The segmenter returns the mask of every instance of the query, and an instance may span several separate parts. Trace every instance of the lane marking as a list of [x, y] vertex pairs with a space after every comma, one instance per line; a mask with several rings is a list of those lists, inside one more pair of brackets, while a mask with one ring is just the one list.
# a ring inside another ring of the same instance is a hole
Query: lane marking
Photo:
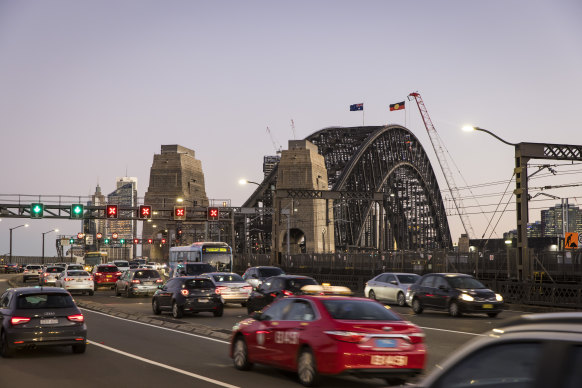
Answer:
[[106, 316], [112, 318], [133, 323], [141, 324], [142, 325], [173, 332], [178, 333], [182, 335], [187, 335], [199, 338], [217, 342], [230, 345], [230, 342], [213, 338], [207, 337], [200, 335], [178, 330], [164, 327], [151, 324], [119, 317], [104, 313], [84, 308], [79, 308], [80, 310], [84, 310], [89, 312]]
[[421, 329], [430, 330], [447, 332], [456, 334], [460, 334], [476, 336], [488, 336], [485, 334], [481, 334], [466, 332], [452, 330], [436, 328], [425, 327], [419, 326]]
[[200, 375], [177, 368], [151, 360], [129, 353], [120, 350], [92, 341], [87, 342], [91, 344], [102, 348], [109, 351], [114, 352], [127, 357], [150, 364], [156, 366], [170, 370], [191, 377], [211, 383], [217, 385], [228, 388], [240, 388], [240, 387], [226, 383], [216, 380]]

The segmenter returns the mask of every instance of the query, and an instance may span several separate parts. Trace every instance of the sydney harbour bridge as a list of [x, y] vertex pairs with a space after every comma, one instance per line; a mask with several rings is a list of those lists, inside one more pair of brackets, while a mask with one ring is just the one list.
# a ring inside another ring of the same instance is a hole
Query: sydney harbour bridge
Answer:
[[[317, 131], [305, 139], [317, 146], [320, 153], [324, 158], [328, 174], [328, 187], [330, 191], [345, 193], [341, 200], [335, 200], [332, 205], [336, 251], [376, 251], [381, 248], [388, 250], [395, 249], [429, 249], [452, 248], [451, 235], [439, 186], [428, 156], [417, 137], [405, 127], [397, 125], [386, 126], [330, 127]], [[245, 233], [251, 250], [255, 247], [265, 247], [271, 239], [272, 225], [272, 216], [267, 211], [260, 216], [247, 219], [244, 232], [238, 227], [237, 235]], [[245, 202], [243, 208], [273, 208], [278, 171], [276, 166]], [[382, 193], [382, 200], [363, 199], [349, 194], [363, 192]]]

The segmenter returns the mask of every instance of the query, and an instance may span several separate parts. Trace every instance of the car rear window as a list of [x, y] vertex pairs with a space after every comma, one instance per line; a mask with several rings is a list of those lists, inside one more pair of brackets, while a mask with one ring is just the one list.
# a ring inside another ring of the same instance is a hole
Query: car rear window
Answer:
[[114, 261], [114, 264], [117, 266], [127, 267], [129, 266], [129, 262], [125, 261]]
[[421, 276], [415, 275], [397, 275], [397, 277], [400, 283], [409, 284], [415, 283], [420, 277]]
[[192, 289], [206, 289], [215, 288], [215, 287], [211, 280], [207, 279], [190, 279], [185, 282], [183, 288]]
[[118, 268], [115, 266], [102, 266], [98, 267], [98, 272], [110, 273], [117, 272], [118, 272]]
[[236, 274], [224, 274], [219, 275], [213, 275], [214, 280], [217, 282], [244, 282], [243, 278], [240, 275]]
[[289, 291], [296, 292], [300, 291], [303, 286], [310, 285], [318, 285], [318, 282], [311, 278], [298, 278], [296, 279], [289, 279], [288, 278], [286, 287]]
[[259, 276], [262, 277], [270, 277], [279, 275], [284, 274], [284, 271], [279, 268], [260, 268], [259, 271]]
[[41, 268], [41, 266], [35, 265], [30, 265], [25, 268], [29, 269], [33, 269], [36, 270]]
[[61, 267], [49, 267], [47, 268], [46, 268], [45, 272], [50, 273], [59, 273], [65, 270]]
[[145, 269], [147, 270], [140, 270], [135, 272], [134, 277], [134, 278], [138, 279], [147, 278], [160, 278], [160, 277], [159, 273], [155, 270], [149, 270]]
[[186, 274], [189, 275], [198, 275], [204, 273], [216, 271], [216, 269], [209, 264], [186, 264]]
[[74, 307], [75, 305], [70, 294], [66, 293], [40, 293], [34, 294], [20, 295], [17, 300], [17, 309], [32, 309], [55, 308], [67, 308]]
[[401, 318], [377, 302], [361, 300], [323, 300], [322, 302], [327, 310], [334, 319], [341, 320], [360, 320], [369, 321], [373, 320], [398, 321], [402, 320]]
[[69, 265], [67, 268], [67, 270], [83, 270], [83, 266], [81, 265]]
[[67, 271], [67, 276], [90, 276], [90, 274], [88, 272], [80, 270], [70, 270], [72, 271]]

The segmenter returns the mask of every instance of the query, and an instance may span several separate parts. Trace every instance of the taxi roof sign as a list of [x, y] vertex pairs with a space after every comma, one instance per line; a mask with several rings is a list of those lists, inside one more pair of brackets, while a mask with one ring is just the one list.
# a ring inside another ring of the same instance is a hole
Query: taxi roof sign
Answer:
[[321, 285], [307, 285], [302, 287], [300, 290], [307, 294], [324, 295], [351, 295], [354, 293], [348, 287], [340, 286], [331, 286], [328, 282]]

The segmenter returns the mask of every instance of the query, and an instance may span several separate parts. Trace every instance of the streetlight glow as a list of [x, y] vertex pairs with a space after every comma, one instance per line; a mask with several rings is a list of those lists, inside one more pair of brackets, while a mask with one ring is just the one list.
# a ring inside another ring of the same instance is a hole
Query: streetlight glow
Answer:
[[476, 128], [470, 125], [466, 125], [462, 127], [462, 130], [464, 131], [471, 132], [469, 131], [474, 131], [475, 129]]

